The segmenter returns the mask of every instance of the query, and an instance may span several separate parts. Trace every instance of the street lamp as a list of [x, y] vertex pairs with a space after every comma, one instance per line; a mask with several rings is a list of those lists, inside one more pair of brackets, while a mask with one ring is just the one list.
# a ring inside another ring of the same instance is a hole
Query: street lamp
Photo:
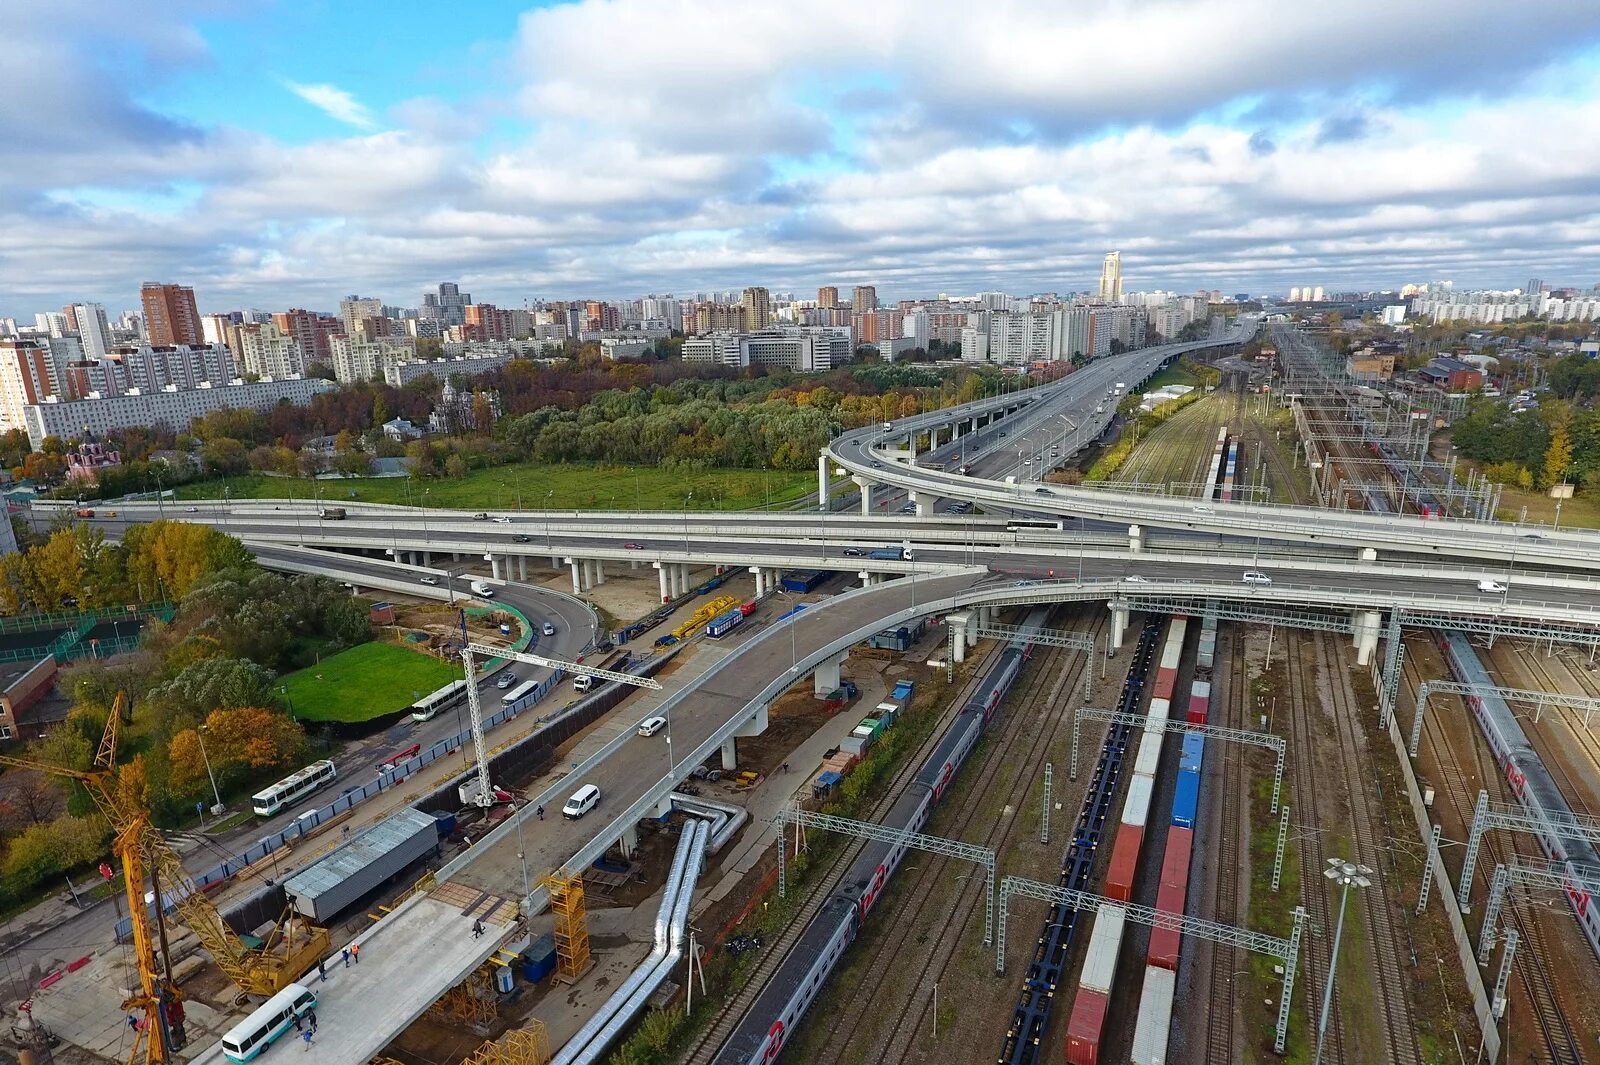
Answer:
[[203, 734], [208, 726], [200, 724], [196, 730], [203, 761], [212, 787], [215, 804], [212, 810], [214, 816], [220, 814], [225, 808], [220, 799], [220, 795], [204, 743]]
[[684, 550], [687, 555], [689, 540], [689, 527], [687, 515], [688, 507], [695, 495], [692, 491], [687, 494], [684, 505], [683, 514], [684, 538]]
[[553, 494], [553, 489], [547, 491], [544, 502], [544, 508], [546, 529], [547, 547], [547, 551], [551, 551], [550, 501]]
[[1329, 974], [1325, 986], [1318, 1031], [1317, 1045], [1313, 1065], [1320, 1065], [1322, 1056], [1338, 960], [1341, 939], [1350, 887], [1366, 888], [1372, 884], [1367, 876], [1373, 872], [1371, 868], [1337, 858], [1328, 858], [1324, 875], [1328, 880], [1342, 887], [1339, 915], [1330, 960]]

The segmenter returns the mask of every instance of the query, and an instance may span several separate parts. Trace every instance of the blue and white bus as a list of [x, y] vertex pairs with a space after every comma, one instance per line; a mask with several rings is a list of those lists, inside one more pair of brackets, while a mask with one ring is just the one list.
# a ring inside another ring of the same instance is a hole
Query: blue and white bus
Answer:
[[295, 1019], [303, 1016], [319, 1004], [314, 992], [303, 986], [292, 983], [267, 1001], [223, 1036], [222, 1045], [227, 1061], [238, 1063], [248, 1063], [262, 1055], [274, 1040], [293, 1028]]
[[467, 693], [466, 680], [458, 680], [450, 683], [423, 698], [411, 707], [411, 718], [418, 723], [430, 720], [444, 710], [451, 708], [465, 700]]
[[259, 816], [270, 817], [314, 791], [334, 781], [337, 776], [336, 765], [330, 760], [315, 762], [252, 796], [253, 810]]
[[541, 682], [536, 680], [529, 680], [519, 685], [502, 695], [502, 704], [505, 709], [511, 711], [518, 711], [531, 704], [536, 691], [540, 686]]

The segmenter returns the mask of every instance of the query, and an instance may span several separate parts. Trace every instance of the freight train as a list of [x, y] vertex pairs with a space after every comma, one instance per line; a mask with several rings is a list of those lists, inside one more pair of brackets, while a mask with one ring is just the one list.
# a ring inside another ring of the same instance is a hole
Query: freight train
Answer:
[[[999, 1059], [1000, 1065], [1034, 1065], [1039, 1059], [1041, 1041], [1047, 1029], [1056, 991], [1077, 929], [1080, 912], [1075, 908], [1057, 902], [1051, 908], [1035, 948]], [[1097, 858], [1130, 746], [1131, 726], [1119, 724], [1110, 727], [1063, 860], [1059, 886], [1080, 891], [1091, 891]], [[1162, 627], [1161, 617], [1155, 616], [1146, 619], [1134, 651], [1134, 656], [1117, 704], [1122, 713], [1137, 714]], [[1175, 679], [1175, 661], [1170, 675]]]
[[[905, 853], [904, 844], [869, 842], [849, 869], [835, 892], [827, 899], [714, 1060], [714, 1065], [753, 1065], [775, 1061], [796, 1030], [805, 1013], [861, 927]], [[1029, 638], [1043, 626], [1050, 608], [1038, 606], [1029, 613], [1019, 632], [981, 681], [979, 687], [882, 823], [885, 827], [916, 832], [923, 826], [1016, 680], [1033, 647]]]
[[[1600, 854], [1590, 842], [1578, 835], [1562, 833], [1560, 823], [1571, 819], [1574, 814], [1508, 705], [1497, 695], [1468, 695], [1464, 697], [1512, 791], [1527, 812], [1542, 821], [1545, 828], [1538, 834], [1542, 851], [1572, 874], [1575, 867], [1600, 868]], [[1472, 685], [1493, 685], [1465, 634], [1455, 630], [1441, 630], [1436, 634], [1447, 663], [1459, 681]], [[1564, 892], [1592, 949], [1600, 958], [1600, 900], [1570, 880]]]
[[1215, 499], [1219, 497], [1221, 480], [1225, 458], [1225, 452], [1227, 444], [1227, 428], [1224, 426], [1219, 428], [1205, 483], [1206, 498]]

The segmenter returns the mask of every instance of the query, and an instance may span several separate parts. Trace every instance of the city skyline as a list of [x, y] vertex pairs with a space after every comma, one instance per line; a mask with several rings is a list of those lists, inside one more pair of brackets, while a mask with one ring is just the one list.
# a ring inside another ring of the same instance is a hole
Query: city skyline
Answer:
[[[526, 296], [622, 298], [652, 292], [876, 286], [884, 301], [950, 292], [1095, 291], [1106, 251], [1120, 248], [1126, 289], [1276, 293], [1310, 282], [1337, 292], [1449, 279], [1460, 287], [1512, 289], [1529, 276], [1589, 289], [1600, 222], [1600, 8], [1559, 0], [1538, 21], [1491, 3], [1418, 3], [1396, 24], [1392, 8], [1362, 1], [1342, 14], [1365, 34], [1331, 28], [1313, 12], [1246, 0], [1219, 10], [1193, 2], [1137, 3], [1070, 19], [1053, 5], [1018, 3], [974, 27], [955, 6], [804, 4], [485, 3], [468, 21], [401, 4], [373, 40], [358, 7], [237, 4], [218, 12], [180, 4], [32, 3], [20, 4], [7, 34], [13, 57], [51, 74], [0, 103], [12, 164], [0, 182], [0, 317], [97, 302], [114, 311], [139, 307], [139, 284], [152, 278], [193, 287], [205, 313], [239, 307], [326, 307], [357, 291], [406, 307], [439, 278], [461, 277], [480, 300], [518, 306]], [[687, 46], [654, 48], [639, 26], [656, 26]], [[1494, 41], [1492, 77], [1481, 62], [1483, 41]], [[349, 41], [369, 42], [353, 63]]]

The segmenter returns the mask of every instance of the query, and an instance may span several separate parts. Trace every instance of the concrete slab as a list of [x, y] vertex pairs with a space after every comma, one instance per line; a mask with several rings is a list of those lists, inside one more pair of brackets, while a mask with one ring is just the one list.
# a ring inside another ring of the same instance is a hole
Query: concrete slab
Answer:
[[[67, 1043], [109, 1059], [126, 1060], [133, 1036], [121, 1005], [129, 989], [137, 984], [137, 976], [119, 948], [108, 953], [95, 955], [88, 965], [65, 975], [51, 986], [32, 995], [34, 1016]], [[237, 1022], [202, 1002], [191, 1000], [185, 1002], [188, 1045], [178, 1053], [180, 1058], [191, 1059], [203, 1052]]]

